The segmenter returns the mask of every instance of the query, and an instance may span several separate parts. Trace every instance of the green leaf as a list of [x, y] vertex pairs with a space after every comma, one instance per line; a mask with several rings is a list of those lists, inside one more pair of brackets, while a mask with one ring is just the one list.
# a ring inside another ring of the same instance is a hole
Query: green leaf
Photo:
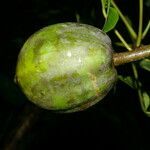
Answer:
[[149, 96], [148, 92], [144, 91], [145, 92], [141, 92], [141, 94], [142, 98], [140, 102], [141, 102], [141, 105], [144, 113], [149, 117], [150, 117], [150, 94]]
[[116, 25], [119, 19], [119, 16], [117, 10], [114, 8], [110, 7], [109, 10], [108, 16], [102, 30], [105, 32], [107, 32], [113, 29]]
[[119, 75], [118, 78], [123, 82], [129, 86], [134, 89], [136, 89], [136, 86], [134, 78], [133, 78], [130, 76], [122, 77], [124, 76]]
[[143, 92], [142, 94], [143, 98], [143, 102], [145, 110], [146, 111], [148, 111], [148, 109], [150, 106], [150, 98], [147, 92]]
[[146, 58], [147, 59], [142, 59], [144, 60], [140, 61], [140, 66], [144, 69], [148, 71], [150, 71], [150, 59]]

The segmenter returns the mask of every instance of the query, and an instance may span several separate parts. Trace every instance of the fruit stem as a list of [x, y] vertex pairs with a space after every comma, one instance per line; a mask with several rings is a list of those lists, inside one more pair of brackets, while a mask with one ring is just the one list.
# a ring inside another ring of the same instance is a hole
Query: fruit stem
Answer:
[[148, 57], [150, 57], [150, 45], [146, 45], [144, 46], [138, 47], [131, 51], [127, 52], [114, 53], [113, 56], [113, 61], [115, 66], [123, 65], [123, 64], [135, 61]]

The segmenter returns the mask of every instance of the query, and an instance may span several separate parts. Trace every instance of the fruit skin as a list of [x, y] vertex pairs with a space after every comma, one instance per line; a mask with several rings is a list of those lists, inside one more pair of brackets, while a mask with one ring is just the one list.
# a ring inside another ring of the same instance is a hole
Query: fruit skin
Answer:
[[89, 25], [76, 23], [58, 23], [60, 24], [51, 25], [40, 30], [32, 35], [25, 43], [20, 52], [17, 63], [15, 79], [29, 100], [41, 107], [46, 109], [67, 112], [72, 112], [82, 110], [87, 108], [93, 105], [102, 99], [110, 90], [116, 81], [117, 75], [116, 71], [113, 65], [112, 58], [112, 52], [111, 41], [109, 37], [103, 32], [99, 29]]

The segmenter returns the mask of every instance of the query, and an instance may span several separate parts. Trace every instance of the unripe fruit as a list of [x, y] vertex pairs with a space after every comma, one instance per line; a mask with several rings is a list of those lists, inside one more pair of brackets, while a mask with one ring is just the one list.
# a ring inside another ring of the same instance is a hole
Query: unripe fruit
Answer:
[[103, 32], [101, 30], [89, 25], [82, 24], [76, 23], [61, 23], [46, 27], [40, 30], [31, 36], [26, 42], [20, 52], [18, 59], [16, 71], [16, 80], [19, 85], [29, 100], [41, 107], [46, 109], [69, 112], [77, 111], [85, 109], [99, 101], [109, 92], [113, 85], [116, 80], [117, 74], [112, 61], [112, 53], [111, 41], [109, 37]]

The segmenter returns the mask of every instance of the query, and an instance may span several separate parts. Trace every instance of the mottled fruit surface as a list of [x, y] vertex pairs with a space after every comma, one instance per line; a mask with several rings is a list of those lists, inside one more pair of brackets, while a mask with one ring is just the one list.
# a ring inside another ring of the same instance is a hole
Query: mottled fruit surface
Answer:
[[99, 101], [105, 96], [112, 87], [116, 79], [116, 71], [113, 65], [112, 60], [112, 51], [111, 42], [108, 36], [99, 29], [92, 26], [83, 24], [75, 23], [58, 23], [60, 24], [51, 25], [40, 30], [31, 36], [25, 43], [19, 55], [17, 65], [15, 78], [17, 82], [29, 100], [41, 107], [46, 109], [69, 112], [77, 111], [85, 109]]

